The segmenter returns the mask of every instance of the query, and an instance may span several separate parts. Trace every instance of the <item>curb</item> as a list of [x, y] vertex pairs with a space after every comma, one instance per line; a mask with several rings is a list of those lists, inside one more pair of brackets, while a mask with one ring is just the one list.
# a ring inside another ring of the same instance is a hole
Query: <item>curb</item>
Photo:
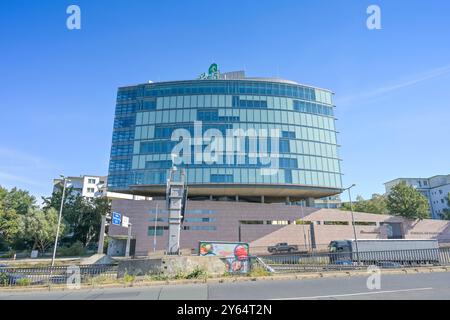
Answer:
[[[257, 277], [224, 277], [205, 279], [193, 279], [156, 281], [140, 280], [130, 283], [113, 283], [81, 285], [80, 289], [69, 289], [64, 285], [47, 286], [25, 287], [16, 287], [0, 288], [0, 293], [34, 292], [35, 291], [62, 291], [89, 290], [113, 288], [123, 288], [146, 287], [169, 285], [204, 284], [217, 284], [243, 282], [266, 281], [301, 280], [328, 278], [350, 277], [367, 276], [368, 271], [338, 271], [307, 273], [299, 273], [285, 274]], [[450, 267], [424, 267], [420, 268], [382, 270], [382, 274], [409, 274], [432, 273], [437, 273], [450, 272]]]

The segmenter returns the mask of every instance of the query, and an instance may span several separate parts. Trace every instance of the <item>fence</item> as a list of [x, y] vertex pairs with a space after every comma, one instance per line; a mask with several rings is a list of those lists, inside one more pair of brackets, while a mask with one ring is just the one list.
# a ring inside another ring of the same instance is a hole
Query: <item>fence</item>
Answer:
[[359, 252], [359, 255], [354, 252], [330, 253], [290, 254], [280, 255], [267, 255], [258, 257], [265, 265], [275, 272], [314, 272], [337, 270], [351, 270], [364, 269], [371, 265], [376, 265], [382, 268], [396, 268], [424, 266], [450, 266], [450, 248], [440, 248], [438, 249], [427, 249], [407, 250], [385, 251]]
[[[292, 253], [303, 254], [310, 253], [325, 252], [329, 252], [329, 243], [325, 244], [314, 244], [313, 248], [309, 243], [307, 244], [293, 244], [293, 246], [289, 245], [289, 247], [292, 247]], [[273, 253], [269, 252], [269, 248], [274, 246], [272, 246], [250, 245], [250, 253], [257, 256], [262, 255], [266, 255], [271, 254]], [[285, 254], [289, 252], [284, 251], [286, 252], [280, 252], [277, 254]]]
[[[74, 267], [67, 267], [58, 266], [54, 267], [33, 267], [27, 268], [5, 267], [0, 267], [0, 287], [11, 286], [50, 285], [55, 284], [67, 284], [73, 274], [72, 271]], [[117, 265], [103, 264], [105, 265], [81, 265], [74, 268], [79, 268], [80, 283], [87, 283], [100, 277], [103, 279], [117, 279]]]
[[[317, 252], [305, 254], [293, 253], [293, 254], [252, 256], [244, 259], [226, 258], [222, 259], [226, 265], [228, 273], [237, 274], [246, 274], [256, 267], [263, 268], [270, 272], [280, 273], [295, 272], [323, 272], [337, 270], [352, 270], [365, 269], [370, 265], [376, 265], [382, 268], [400, 268], [422, 266], [450, 266], [450, 248], [448, 248], [363, 252], [345, 252], [333, 253]], [[0, 267], [0, 287], [11, 286], [30, 286], [60, 284], [68, 284], [72, 274], [73, 267], [55, 266], [57, 267], [32, 267], [28, 268]], [[106, 264], [104, 265], [84, 265], [78, 266], [80, 283], [94, 283], [99, 280], [117, 279], [119, 271], [118, 265]], [[162, 270], [148, 267], [145, 274], [158, 274]]]

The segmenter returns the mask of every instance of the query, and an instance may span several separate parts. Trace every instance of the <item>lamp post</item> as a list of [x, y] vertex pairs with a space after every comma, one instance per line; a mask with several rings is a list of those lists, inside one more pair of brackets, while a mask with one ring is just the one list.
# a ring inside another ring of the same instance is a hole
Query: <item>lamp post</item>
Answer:
[[57, 246], [59, 235], [61, 221], [65, 195], [66, 187], [66, 183], [71, 181], [69, 180], [67, 180], [62, 174], [61, 177], [63, 180], [63, 190], [62, 195], [60, 208], [58, 220], [56, 238], [55, 236], [55, 241], [53, 253], [52, 257], [51, 266], [52, 268], [54, 265], [55, 259]]
[[158, 214], [158, 204], [157, 202], [156, 207], [155, 222], [154, 227], [154, 231], [153, 248], [153, 252], [156, 252], [156, 236], [157, 230]]
[[343, 191], [348, 190], [350, 206], [352, 221], [353, 230], [355, 242], [356, 252], [357, 257], [358, 265], [360, 265], [360, 261], [358, 243], [356, 229], [355, 224], [353, 208], [352, 203], [351, 194], [351, 190], [349, 190], [353, 187], [355, 187], [355, 184], [352, 184], [351, 186], [343, 190]]
[[300, 205], [301, 207], [301, 220], [303, 233], [304, 239], [304, 243], [306, 251], [310, 251], [309, 250], [307, 242], [306, 234], [305, 229], [304, 217], [303, 204], [303, 200]]
[[[97, 253], [99, 254], [103, 254], [104, 248], [105, 231], [107, 219], [109, 212], [108, 212], [104, 215], [102, 214], [101, 220], [101, 224], [100, 229], [98, 246]], [[100, 183], [98, 184], [97, 185], [98, 193], [104, 195], [102, 190], [105, 188], [105, 184]]]

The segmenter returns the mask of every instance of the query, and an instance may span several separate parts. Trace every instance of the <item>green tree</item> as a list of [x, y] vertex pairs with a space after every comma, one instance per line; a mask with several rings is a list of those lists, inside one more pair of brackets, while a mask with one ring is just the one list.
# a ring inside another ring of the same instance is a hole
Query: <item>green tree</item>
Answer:
[[400, 216], [411, 219], [424, 219], [430, 217], [429, 208], [429, 204], [427, 198], [414, 188], [410, 186], [403, 182], [398, 184], [392, 188], [390, 193], [387, 198], [387, 208], [391, 214]]
[[4, 249], [14, 248], [13, 249], [26, 247], [26, 241], [20, 238], [21, 233], [21, 221], [24, 215], [31, 209], [36, 208], [36, 201], [34, 197], [29, 194], [29, 192], [15, 188], [8, 190], [0, 186], [0, 246]]
[[446, 199], [447, 199], [447, 204], [448, 208], [444, 209], [442, 213], [441, 214], [441, 219], [446, 220], [450, 220], [450, 193], [449, 193]]
[[[63, 218], [68, 229], [67, 233], [71, 235], [66, 239], [70, 244], [79, 241], [85, 246], [98, 240], [102, 215], [106, 215], [110, 210], [110, 201], [105, 197], [89, 199], [75, 193], [69, 188], [66, 192], [67, 196], [64, 201]], [[44, 208], [53, 208], [59, 211], [62, 193], [61, 191], [57, 191], [52, 194], [52, 196], [44, 199]]]
[[[34, 208], [27, 213], [23, 219], [23, 238], [29, 239], [33, 244], [33, 249], [38, 249], [42, 253], [44, 253], [50, 245], [54, 244], [55, 236], [56, 238], [58, 219], [58, 212], [53, 208], [42, 210]], [[61, 222], [60, 231], [60, 235], [63, 235], [65, 230], [65, 225]]]
[[31, 209], [36, 207], [36, 200], [34, 196], [30, 195], [28, 191], [23, 190], [15, 188], [13, 188], [9, 191], [0, 187], [3, 191], [0, 191], [0, 202], [2, 207], [6, 210], [14, 210], [17, 214], [24, 215]]
[[13, 210], [0, 210], [0, 247], [7, 249], [14, 246], [14, 242], [18, 239], [20, 232], [21, 221], [21, 217]]
[[[386, 197], [378, 194], [374, 194], [372, 199], [366, 200], [360, 196], [357, 197], [355, 202], [352, 202], [353, 210], [356, 212], [362, 212], [378, 214], [388, 214], [387, 203]], [[341, 210], [350, 211], [350, 203], [342, 203]]]

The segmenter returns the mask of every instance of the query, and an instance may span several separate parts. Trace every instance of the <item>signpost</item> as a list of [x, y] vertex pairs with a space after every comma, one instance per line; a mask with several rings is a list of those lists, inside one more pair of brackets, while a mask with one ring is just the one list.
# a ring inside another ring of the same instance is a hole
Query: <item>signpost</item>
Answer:
[[125, 257], [129, 257], [130, 253], [131, 233], [131, 224], [129, 221], [129, 217], [123, 215], [117, 212], [113, 212], [112, 217], [112, 224], [128, 228], [128, 232], [126, 246], [125, 253]]
[[128, 228], [129, 224], [129, 217], [125, 216], [122, 217], [122, 221], [121, 223], [122, 227], [124, 227]]
[[116, 212], [113, 212], [112, 219], [112, 224], [115, 225], [121, 225], [121, 214]]

